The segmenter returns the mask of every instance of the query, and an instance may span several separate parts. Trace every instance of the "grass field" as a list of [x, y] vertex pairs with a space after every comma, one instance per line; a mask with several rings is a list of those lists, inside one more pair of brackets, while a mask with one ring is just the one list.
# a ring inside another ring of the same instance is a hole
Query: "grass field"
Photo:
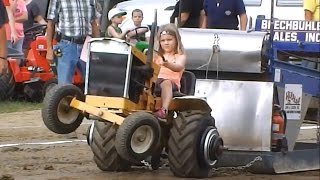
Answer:
[[3, 101], [5, 102], [0, 102], [0, 114], [3, 113], [16, 112], [23, 111], [36, 110], [41, 108], [41, 103], [35, 103], [19, 101]]

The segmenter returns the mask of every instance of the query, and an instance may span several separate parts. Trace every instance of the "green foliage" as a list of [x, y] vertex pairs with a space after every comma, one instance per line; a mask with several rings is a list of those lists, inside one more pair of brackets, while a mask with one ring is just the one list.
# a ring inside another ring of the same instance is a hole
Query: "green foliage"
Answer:
[[37, 110], [41, 108], [41, 103], [34, 103], [22, 101], [3, 101], [5, 102], [0, 102], [0, 114], [2, 113], [17, 112], [22, 111]]

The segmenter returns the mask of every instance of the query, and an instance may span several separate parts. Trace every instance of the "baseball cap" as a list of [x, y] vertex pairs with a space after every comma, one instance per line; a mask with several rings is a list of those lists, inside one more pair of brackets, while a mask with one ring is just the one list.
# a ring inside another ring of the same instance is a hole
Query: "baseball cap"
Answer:
[[108, 19], [111, 20], [111, 18], [115, 17], [113, 16], [121, 15], [122, 16], [128, 14], [126, 12], [121, 10], [117, 8], [115, 8], [111, 9], [108, 13]]

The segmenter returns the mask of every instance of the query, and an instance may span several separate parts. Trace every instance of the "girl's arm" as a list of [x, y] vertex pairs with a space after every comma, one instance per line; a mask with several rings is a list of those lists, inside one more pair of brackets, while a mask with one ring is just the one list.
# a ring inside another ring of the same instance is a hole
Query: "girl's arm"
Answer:
[[137, 31], [133, 30], [129, 31], [127, 34], [127, 35], [130, 39], [131, 37], [136, 36], [136, 33], [140, 34], [148, 32], [149, 30], [146, 26], [145, 28], [143, 27], [140, 28], [136, 30]]
[[176, 57], [176, 61], [175, 63], [171, 62], [163, 62], [162, 65], [172, 70], [172, 71], [179, 72], [185, 69], [186, 57], [186, 56], [184, 53], [183, 55], [179, 55]]
[[15, 17], [15, 22], [20, 23], [22, 23], [28, 19], [28, 15], [27, 12], [23, 12], [22, 15]]
[[18, 37], [17, 38], [17, 33], [15, 27], [15, 18], [14, 18], [12, 10], [10, 6], [6, 6], [6, 9], [9, 21], [10, 32], [11, 32], [10, 34], [11, 38], [11, 42], [13, 42], [13, 43], [17, 41]]
[[127, 32], [124, 32], [120, 33], [116, 32], [114, 28], [111, 26], [109, 26], [108, 29], [108, 34], [115, 38], [124, 39], [125, 39], [125, 34], [126, 36]]
[[313, 15], [311, 11], [307, 10], [303, 11], [305, 12], [305, 20], [308, 21], [312, 21], [312, 19]]

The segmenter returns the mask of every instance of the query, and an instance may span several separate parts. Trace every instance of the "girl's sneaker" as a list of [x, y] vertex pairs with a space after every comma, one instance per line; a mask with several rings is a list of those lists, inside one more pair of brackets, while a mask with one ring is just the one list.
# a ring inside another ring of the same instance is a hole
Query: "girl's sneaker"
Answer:
[[162, 119], [166, 119], [167, 115], [167, 110], [163, 108], [160, 109], [154, 113], [155, 117]]

